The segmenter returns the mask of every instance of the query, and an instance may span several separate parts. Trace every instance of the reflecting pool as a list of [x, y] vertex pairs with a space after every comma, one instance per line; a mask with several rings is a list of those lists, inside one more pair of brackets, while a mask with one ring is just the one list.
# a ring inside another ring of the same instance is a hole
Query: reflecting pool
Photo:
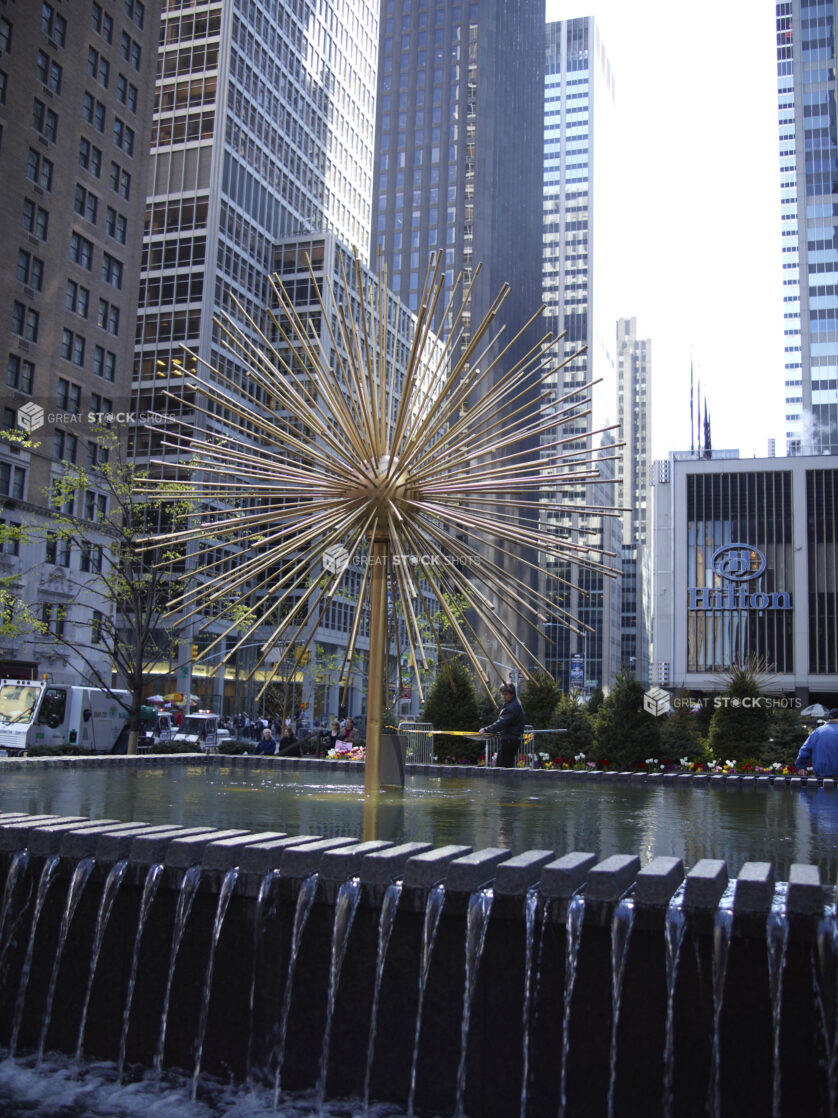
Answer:
[[42, 812], [100, 818], [335, 836], [376, 837], [394, 842], [413, 841], [508, 847], [514, 854], [532, 848], [549, 849], [558, 855], [574, 850], [590, 851], [602, 857], [617, 853], [638, 854], [643, 865], [660, 854], [681, 857], [688, 869], [703, 857], [724, 859], [732, 876], [748, 861], [771, 861], [778, 879], [785, 879], [792, 862], [817, 864], [825, 884], [838, 878], [838, 793], [817, 788], [733, 788], [677, 782], [677, 786], [553, 779], [548, 772], [530, 780], [477, 773], [473, 776], [409, 774], [405, 793], [382, 793], [375, 806], [364, 800], [363, 771], [330, 766], [322, 771], [294, 767], [246, 769], [242, 766], [163, 764], [158, 766], [0, 767], [0, 811]]

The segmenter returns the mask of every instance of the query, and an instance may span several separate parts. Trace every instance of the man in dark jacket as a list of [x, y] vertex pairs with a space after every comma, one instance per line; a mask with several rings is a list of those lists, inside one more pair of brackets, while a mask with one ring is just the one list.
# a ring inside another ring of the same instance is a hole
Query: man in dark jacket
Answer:
[[498, 767], [514, 767], [516, 753], [520, 747], [525, 725], [525, 715], [522, 705], [516, 696], [515, 685], [508, 682], [501, 687], [501, 698], [504, 705], [497, 721], [479, 730], [481, 734], [500, 736], [500, 747], [496, 762]]

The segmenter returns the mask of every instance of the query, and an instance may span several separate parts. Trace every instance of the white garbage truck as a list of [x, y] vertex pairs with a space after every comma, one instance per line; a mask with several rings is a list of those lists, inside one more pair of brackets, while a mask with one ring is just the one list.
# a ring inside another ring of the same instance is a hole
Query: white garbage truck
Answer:
[[56, 684], [45, 681], [2, 679], [0, 683], [0, 752], [11, 756], [20, 755], [36, 746], [61, 747], [75, 747], [85, 751], [110, 753], [127, 726], [130, 695], [127, 690], [110, 692], [92, 686]]

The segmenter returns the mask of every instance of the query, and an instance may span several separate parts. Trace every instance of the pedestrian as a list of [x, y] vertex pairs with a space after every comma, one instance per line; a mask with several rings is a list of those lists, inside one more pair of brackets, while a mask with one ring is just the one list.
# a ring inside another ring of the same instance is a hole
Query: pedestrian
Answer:
[[279, 747], [278, 751], [282, 755], [299, 757], [302, 755], [300, 744], [295, 734], [290, 720], [286, 720], [282, 735], [279, 740]]
[[261, 737], [254, 752], [259, 755], [275, 755], [277, 751], [277, 743], [270, 729], [266, 727], [262, 731]]
[[341, 740], [349, 743], [356, 748], [363, 744], [360, 732], [354, 727], [354, 721], [351, 717], [347, 717], [341, 731]]
[[500, 736], [500, 746], [496, 762], [497, 767], [515, 767], [515, 757], [520, 747], [525, 725], [525, 715], [522, 705], [516, 695], [515, 685], [511, 683], [504, 683], [500, 690], [503, 705], [498, 719], [493, 723], [480, 729], [481, 734]]
[[827, 715], [827, 721], [813, 730], [801, 747], [795, 763], [797, 769], [812, 768], [817, 777], [829, 777], [838, 776], [838, 708], [832, 708]]

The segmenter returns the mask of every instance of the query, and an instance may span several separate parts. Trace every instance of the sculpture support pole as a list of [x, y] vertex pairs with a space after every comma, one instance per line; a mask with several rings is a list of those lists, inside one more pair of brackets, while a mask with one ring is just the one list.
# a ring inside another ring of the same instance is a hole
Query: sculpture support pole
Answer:
[[381, 734], [384, 703], [384, 683], [387, 652], [386, 646], [387, 628], [387, 561], [389, 553], [389, 538], [377, 536], [373, 540], [371, 552], [372, 571], [369, 664], [365, 765], [365, 794], [378, 793], [381, 787]]

